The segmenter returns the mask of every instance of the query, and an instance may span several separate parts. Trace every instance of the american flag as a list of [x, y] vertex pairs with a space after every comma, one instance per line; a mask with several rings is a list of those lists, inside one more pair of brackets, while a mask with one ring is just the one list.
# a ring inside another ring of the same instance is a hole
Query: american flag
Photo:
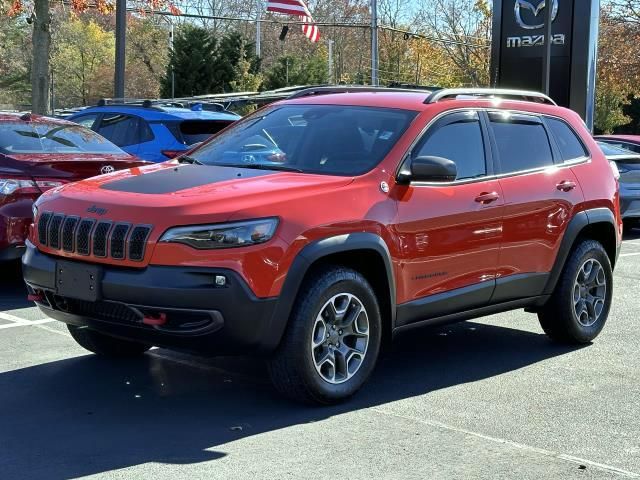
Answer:
[[310, 17], [303, 16], [302, 18], [303, 23], [302, 30], [304, 34], [308, 39], [314, 43], [318, 41], [320, 37], [320, 33], [318, 27], [313, 23], [313, 19], [309, 16]]
[[320, 37], [319, 29], [313, 22], [312, 16], [303, 0], [267, 0], [267, 11], [282, 13], [290, 15], [299, 16], [303, 22], [302, 31], [307, 38], [313, 42], [317, 42]]

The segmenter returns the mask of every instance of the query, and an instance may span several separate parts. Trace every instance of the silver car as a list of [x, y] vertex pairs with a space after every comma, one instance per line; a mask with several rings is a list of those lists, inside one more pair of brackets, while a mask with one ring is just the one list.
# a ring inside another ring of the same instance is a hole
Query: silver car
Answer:
[[620, 173], [620, 200], [621, 212], [624, 222], [630, 225], [637, 226], [640, 219], [640, 154], [603, 142], [597, 142], [607, 159], [615, 163]]

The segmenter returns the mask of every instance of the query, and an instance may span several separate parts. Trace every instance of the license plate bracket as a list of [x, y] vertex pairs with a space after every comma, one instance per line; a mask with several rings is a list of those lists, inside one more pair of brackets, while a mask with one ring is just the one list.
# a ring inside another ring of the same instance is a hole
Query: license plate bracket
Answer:
[[99, 266], [62, 261], [56, 262], [56, 294], [61, 296], [80, 300], [91, 301], [96, 301], [100, 299], [101, 291], [101, 270]]

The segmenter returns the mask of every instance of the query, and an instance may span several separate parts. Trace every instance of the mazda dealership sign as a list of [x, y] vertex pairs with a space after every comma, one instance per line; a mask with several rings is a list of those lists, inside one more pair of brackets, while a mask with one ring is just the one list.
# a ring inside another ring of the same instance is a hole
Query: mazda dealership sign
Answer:
[[541, 91], [543, 83], [543, 58], [545, 51], [544, 25], [547, 7], [552, 9], [551, 70], [550, 94], [555, 101], [580, 113], [588, 124], [592, 123], [599, 8], [599, 0], [494, 0], [494, 8], [491, 81], [493, 86]]

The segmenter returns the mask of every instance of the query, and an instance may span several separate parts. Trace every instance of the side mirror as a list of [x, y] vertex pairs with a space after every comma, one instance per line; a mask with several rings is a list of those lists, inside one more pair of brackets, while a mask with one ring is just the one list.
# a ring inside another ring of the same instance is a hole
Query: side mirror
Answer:
[[457, 168], [454, 162], [445, 158], [433, 156], [421, 156], [411, 159], [407, 166], [401, 169], [398, 176], [398, 182], [406, 184], [412, 181], [431, 182], [450, 182], [455, 180], [457, 176]]

